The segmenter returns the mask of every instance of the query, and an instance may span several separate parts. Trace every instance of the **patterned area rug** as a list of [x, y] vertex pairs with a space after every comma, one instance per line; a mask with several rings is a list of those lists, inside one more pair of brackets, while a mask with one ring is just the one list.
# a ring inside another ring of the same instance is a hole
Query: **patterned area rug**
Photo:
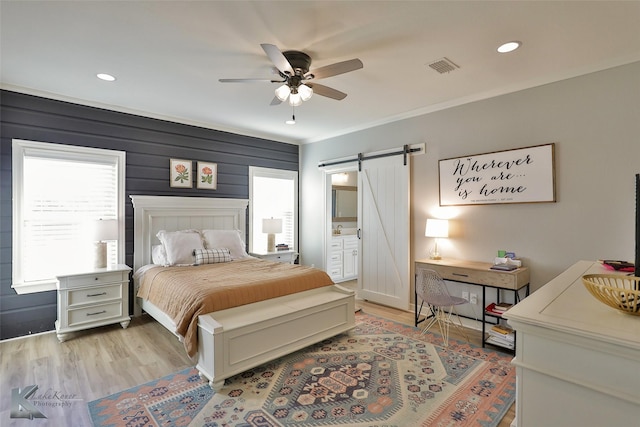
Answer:
[[357, 327], [353, 330], [228, 379], [220, 393], [215, 393], [193, 367], [166, 377], [89, 403], [89, 411], [95, 426], [107, 427], [186, 426], [222, 427], [231, 426], [309, 426], [496, 426], [515, 399], [515, 370], [510, 364], [511, 356], [489, 349], [478, 348], [450, 338], [448, 347], [443, 347], [441, 335], [429, 333], [422, 335], [420, 329], [359, 312], [356, 316]]

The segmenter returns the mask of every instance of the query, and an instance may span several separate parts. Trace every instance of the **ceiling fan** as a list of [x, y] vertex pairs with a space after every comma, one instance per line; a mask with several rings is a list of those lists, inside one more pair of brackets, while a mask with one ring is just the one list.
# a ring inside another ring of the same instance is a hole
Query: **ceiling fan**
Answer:
[[281, 80], [252, 78], [244, 79], [218, 79], [222, 83], [255, 82], [264, 81], [274, 83], [284, 83], [275, 90], [275, 96], [269, 105], [278, 105], [288, 99], [291, 106], [297, 106], [311, 97], [313, 93], [333, 99], [340, 100], [344, 99], [348, 94], [327, 86], [309, 82], [312, 80], [330, 77], [363, 68], [363, 63], [358, 59], [353, 59], [310, 70], [312, 60], [310, 56], [304, 52], [292, 50], [282, 52], [278, 47], [272, 44], [261, 44], [262, 48], [273, 63]]

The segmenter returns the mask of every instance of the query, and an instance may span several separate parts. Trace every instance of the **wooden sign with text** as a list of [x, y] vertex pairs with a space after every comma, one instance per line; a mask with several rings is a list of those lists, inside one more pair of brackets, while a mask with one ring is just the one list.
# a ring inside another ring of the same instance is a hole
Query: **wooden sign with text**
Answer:
[[556, 202], [555, 187], [554, 156], [555, 143], [543, 145], [448, 159], [439, 160], [440, 206], [467, 205], [519, 203]]

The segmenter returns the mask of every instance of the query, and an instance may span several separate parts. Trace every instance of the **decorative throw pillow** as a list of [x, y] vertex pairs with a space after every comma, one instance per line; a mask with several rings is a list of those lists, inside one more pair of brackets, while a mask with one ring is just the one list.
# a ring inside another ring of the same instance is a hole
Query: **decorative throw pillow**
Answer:
[[241, 239], [239, 230], [201, 230], [205, 241], [206, 248], [228, 248], [230, 252], [232, 260], [235, 260], [249, 257], [245, 249], [245, 244]]
[[167, 265], [171, 266], [184, 265], [193, 265], [195, 261], [193, 254], [194, 249], [204, 249], [202, 237], [197, 230], [187, 230], [171, 232], [162, 230], [157, 233], [157, 237], [163, 245], [167, 256]]
[[231, 262], [231, 255], [229, 249], [225, 248], [216, 248], [214, 249], [198, 249], [194, 250], [195, 265], [209, 264], [218, 263]]

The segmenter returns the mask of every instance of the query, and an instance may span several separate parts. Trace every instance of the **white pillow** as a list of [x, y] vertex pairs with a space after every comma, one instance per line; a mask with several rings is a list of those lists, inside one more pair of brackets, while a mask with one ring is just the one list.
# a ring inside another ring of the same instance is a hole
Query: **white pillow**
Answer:
[[167, 266], [168, 264], [167, 255], [163, 244], [152, 245], [152, 260], [153, 264], [158, 265]]
[[239, 230], [202, 230], [202, 235], [204, 238], [206, 247], [211, 249], [216, 248], [228, 248], [231, 254], [232, 260], [235, 260], [249, 257], [245, 249], [245, 244], [241, 239]]
[[157, 233], [157, 237], [163, 245], [167, 256], [167, 265], [171, 266], [180, 265], [192, 265], [196, 262], [193, 253], [194, 249], [203, 249], [202, 235], [196, 230], [187, 230], [171, 232], [162, 230]]

